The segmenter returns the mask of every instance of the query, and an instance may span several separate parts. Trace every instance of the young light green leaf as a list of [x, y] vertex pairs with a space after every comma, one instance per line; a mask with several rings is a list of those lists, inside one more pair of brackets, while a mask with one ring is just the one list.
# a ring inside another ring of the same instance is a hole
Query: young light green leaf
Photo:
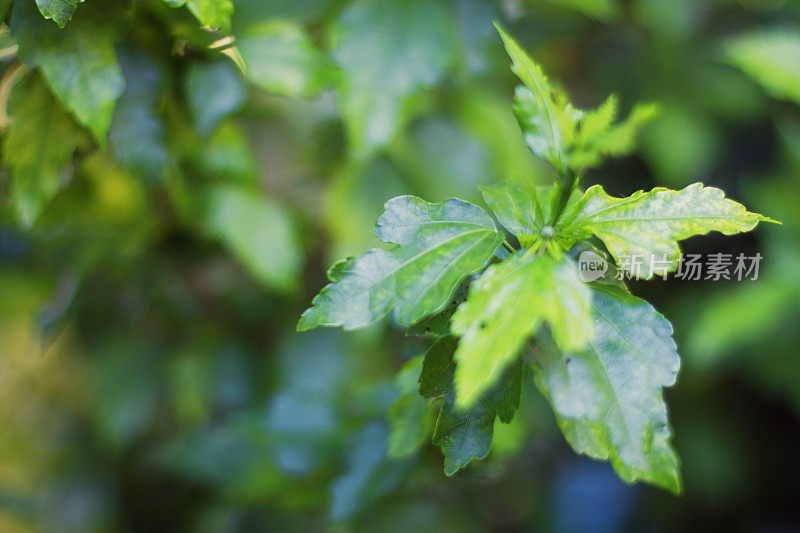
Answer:
[[433, 427], [432, 422], [430, 404], [418, 393], [418, 384], [423, 360], [423, 356], [417, 356], [408, 361], [398, 373], [395, 379], [395, 385], [401, 394], [389, 409], [388, 416], [391, 430], [388, 441], [388, 456], [396, 458], [404, 458], [416, 453], [430, 436]]
[[72, 162], [72, 157], [78, 145], [82, 132], [69, 115], [60, 108], [38, 76], [34, 75], [16, 84], [9, 102], [10, 123], [3, 140], [4, 159], [11, 171], [11, 194], [17, 218], [22, 226], [28, 228], [32, 226], [47, 203], [55, 196], [61, 185], [60, 172]]
[[42, 16], [46, 19], [52, 19], [59, 27], [63, 28], [73, 15], [78, 4], [83, 2], [83, 0], [36, 0], [37, 6]]
[[263, 90], [276, 94], [293, 97], [314, 95], [334, 81], [336, 77], [335, 69], [314, 45], [311, 39], [298, 24], [286, 21], [270, 21], [257, 25], [249, 26], [237, 36], [237, 46], [245, 65], [245, 77]]
[[570, 444], [576, 451], [598, 459], [608, 459], [622, 479], [631, 482], [639, 479], [680, 493], [681, 487], [678, 458], [669, 441], [671, 433], [667, 419], [666, 407], [662, 397], [662, 388], [674, 385], [680, 364], [670, 323], [646, 302], [633, 296], [621, 289], [598, 284], [593, 291], [593, 315], [597, 333], [586, 350], [562, 352], [544, 338], [539, 339], [534, 369], [536, 384], [552, 403], [559, 426]]
[[[626, 198], [615, 198], [608, 195], [600, 185], [596, 185], [587, 190], [582, 198], [563, 218], [572, 221], [569, 230], [585, 237], [594, 234], [604, 242], [618, 263], [633, 274], [645, 278], [675, 270], [680, 256], [678, 241], [713, 231], [729, 235], [754, 229], [760, 221], [772, 221], [766, 217], [748, 211], [741, 204], [725, 198], [723, 190], [695, 183], [679, 191], [657, 188], [647, 192], [639, 191]], [[635, 270], [633, 262], [620, 259], [636, 257], [645, 263], [654, 258], [660, 264]]]
[[[496, 384], [470, 406], [463, 409], [456, 405], [455, 394], [452, 389], [445, 394], [444, 403], [439, 414], [433, 436], [433, 444], [440, 446], [444, 456], [444, 472], [449, 477], [466, 466], [474, 459], [483, 459], [488, 455], [493, 437], [495, 418], [500, 418], [501, 422], [507, 423], [511, 421], [520, 403], [523, 374], [523, 364], [519, 359], [508, 367]], [[448, 377], [452, 383], [452, 374]]]
[[606, 156], [617, 156], [627, 154], [634, 148], [637, 133], [642, 126], [654, 118], [657, 114], [657, 107], [652, 104], [644, 104], [636, 106], [625, 120], [616, 125], [612, 124], [616, 115], [616, 99], [613, 95], [601, 106], [596, 110], [584, 114], [581, 120], [574, 139], [570, 143], [569, 161], [572, 169], [578, 171], [598, 165]]
[[381, 0], [357, 0], [346, 7], [333, 28], [333, 46], [336, 59], [344, 71], [341, 92], [341, 105], [352, 153], [358, 159], [365, 159], [392, 140], [397, 132], [410, 118], [406, 105], [420, 89], [431, 87], [440, 82], [455, 61], [456, 37], [454, 25], [449, 12], [438, 2], [430, 0], [406, 0], [400, 3]]
[[[505, 184], [497, 186], [480, 188], [483, 197], [502, 225], [517, 237], [523, 247], [529, 246], [540, 237], [541, 230], [549, 223], [556, 202], [558, 189], [552, 186], [541, 186]], [[574, 205], [581, 197], [580, 191], [575, 190], [567, 202], [567, 209]]]
[[276, 290], [294, 290], [297, 285], [297, 277], [302, 266], [302, 254], [291, 219], [282, 207], [257, 194], [235, 185], [216, 185], [209, 190], [206, 226], [209, 233], [220, 239], [255, 277]]
[[800, 31], [793, 29], [768, 29], [735, 37], [723, 44], [723, 53], [727, 62], [737, 67], [764, 87], [769, 94], [775, 98], [790, 100], [800, 104], [800, 54]]
[[551, 164], [557, 171], [561, 172], [567, 169], [566, 144], [573, 134], [577, 118], [575, 109], [569, 105], [563, 93], [556, 93], [541, 68], [503, 29], [497, 26], [499, 32], [512, 62], [512, 71], [526, 84], [517, 88], [515, 95], [515, 113], [522, 128], [526, 142], [534, 154]]
[[453, 333], [462, 336], [455, 356], [458, 366], [456, 372], [456, 391], [459, 406], [465, 407], [470, 405], [497, 380], [506, 365], [516, 357], [524, 343], [544, 321], [548, 323], [560, 345], [567, 349], [581, 349], [594, 333], [590, 314], [590, 291], [578, 277], [577, 268], [571, 259], [564, 257], [559, 262], [548, 255], [528, 256], [519, 251], [501, 263], [490, 266], [482, 276], [472, 283], [467, 301], [460, 306], [453, 317], [451, 326]]
[[572, 106], [565, 93], [550, 84], [542, 70], [513, 39], [498, 27], [512, 62], [512, 69], [525, 85], [516, 88], [514, 112], [522, 129], [526, 143], [534, 154], [551, 164], [557, 172], [563, 173], [568, 170], [579, 171], [595, 165], [605, 156], [621, 155], [632, 150], [637, 130], [655, 115], [655, 107], [651, 105], [637, 106], [627, 119], [616, 125], [612, 125], [617, 113], [617, 101], [613, 96], [597, 109], [590, 112], [584, 112]]
[[335, 279], [314, 298], [313, 306], [304, 312], [298, 325], [300, 331], [320, 326], [341, 326], [348, 330], [364, 327], [379, 319], [392, 309], [398, 324], [409, 325], [443, 309], [459, 283], [468, 275], [477, 272], [486, 265], [503, 240], [490, 217], [474, 206], [457, 199], [449, 199], [434, 205], [415, 197], [401, 196], [387, 202], [386, 211], [378, 223], [378, 236], [388, 241], [399, 241], [398, 245], [388, 250], [374, 249], [357, 258], [348, 260], [337, 267]]
[[79, 122], [88, 128], [101, 146], [105, 146], [105, 136], [111, 122], [116, 100], [122, 94], [125, 84], [122, 72], [118, 64], [114, 46], [119, 34], [120, 9], [110, 3], [94, 2], [82, 8], [66, 28], [61, 29], [44, 20], [38, 13], [34, 2], [14, 2], [10, 24], [12, 33], [18, 41], [20, 55], [28, 66], [39, 69], [54, 94]]
[[209, 135], [214, 132], [223, 119], [239, 110], [247, 98], [247, 92], [238, 70], [228, 58], [220, 58], [213, 61], [192, 63], [188, 70], [184, 84], [187, 103], [192, 113], [197, 130], [204, 135]]

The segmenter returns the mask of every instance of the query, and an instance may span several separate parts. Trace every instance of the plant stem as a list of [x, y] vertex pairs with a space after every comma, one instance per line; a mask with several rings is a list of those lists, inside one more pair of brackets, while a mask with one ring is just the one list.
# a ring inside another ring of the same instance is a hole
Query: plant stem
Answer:
[[556, 185], [559, 189], [558, 194], [553, 207], [548, 225], [554, 226], [564, 212], [570, 197], [577, 183], [578, 179], [577, 175], [571, 171], [567, 171], [560, 175]]
[[504, 241], [503, 240], [503, 245], [510, 253], [514, 253], [516, 251], [508, 242]]

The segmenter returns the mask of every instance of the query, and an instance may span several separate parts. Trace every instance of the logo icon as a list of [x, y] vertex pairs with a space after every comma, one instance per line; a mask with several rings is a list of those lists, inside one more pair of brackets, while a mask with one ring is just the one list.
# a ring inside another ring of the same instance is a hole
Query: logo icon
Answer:
[[604, 277], [609, 267], [608, 262], [600, 255], [590, 250], [586, 250], [581, 253], [578, 259], [578, 269], [580, 279], [585, 282], [592, 282]]

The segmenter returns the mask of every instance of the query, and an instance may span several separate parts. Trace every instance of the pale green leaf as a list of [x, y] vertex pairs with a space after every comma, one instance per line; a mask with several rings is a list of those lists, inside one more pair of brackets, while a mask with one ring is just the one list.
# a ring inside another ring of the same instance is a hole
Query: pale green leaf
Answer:
[[630, 483], [638, 479], [679, 492], [681, 488], [678, 458], [670, 443], [670, 430], [661, 388], [675, 384], [680, 363], [669, 322], [646, 302], [632, 296], [623, 290], [598, 284], [593, 291], [593, 312], [596, 334], [586, 350], [562, 352], [544, 338], [538, 340], [534, 368], [536, 384], [552, 403], [559, 426], [570, 444], [576, 451], [598, 459], [608, 459], [622, 479]]
[[42, 16], [47, 19], [51, 19], [58, 24], [59, 27], [63, 28], [73, 15], [78, 4], [83, 2], [83, 0], [36, 0], [36, 3]]
[[82, 132], [69, 115], [60, 108], [38, 76], [32, 76], [17, 84], [12, 93], [9, 104], [10, 124], [3, 139], [3, 152], [5, 164], [11, 169], [11, 195], [17, 218], [24, 227], [31, 227], [46, 205], [61, 188], [60, 173], [71, 164]]
[[212, 187], [208, 194], [208, 203], [205, 223], [208, 232], [223, 242], [230, 250], [255, 277], [274, 289], [286, 291], [295, 289], [303, 260], [302, 254], [291, 218], [283, 208], [260, 195], [238, 186], [225, 184]]
[[462, 338], [456, 353], [456, 392], [459, 406], [469, 406], [496, 381], [504, 369], [519, 353], [524, 344], [546, 320], [560, 345], [567, 349], [581, 349], [591, 337], [593, 330], [590, 314], [590, 290], [580, 279], [574, 262], [566, 256], [558, 261], [547, 255], [532, 256], [519, 251], [501, 263], [490, 266], [471, 286], [467, 301], [459, 307], [452, 319], [451, 329]]
[[269, 92], [287, 96], [312, 96], [335, 81], [335, 69], [315, 46], [311, 39], [300, 26], [295, 23], [284, 21], [272, 21], [249, 27], [237, 36], [237, 46], [245, 65], [245, 77], [259, 87]]
[[239, 73], [234, 64], [226, 58], [221, 58], [210, 62], [195, 62], [189, 67], [184, 84], [187, 103], [192, 113], [196, 128], [201, 134], [208, 135], [212, 134], [224, 119], [241, 108], [247, 97], [247, 92]]
[[724, 56], [727, 62], [737, 67], [764, 87], [771, 96], [780, 99], [790, 100], [800, 104], [800, 35], [800, 31], [793, 29], [769, 29], [741, 35], [726, 42], [723, 47]]
[[378, 223], [378, 237], [401, 243], [390, 249], [374, 249], [359, 257], [339, 264], [335, 279], [314, 298], [313, 306], [304, 313], [298, 325], [300, 331], [320, 326], [341, 326], [348, 330], [364, 327], [379, 319], [392, 309], [397, 323], [407, 326], [444, 308], [458, 285], [466, 276], [481, 270], [487, 263], [503, 240], [491, 218], [476, 207], [457, 199], [449, 199], [437, 204], [431, 204], [415, 197], [401, 196], [387, 202], [385, 212]]
[[79, 122], [88, 128], [102, 147], [105, 143], [105, 136], [111, 122], [116, 100], [123, 93], [125, 82], [116, 55], [114, 44], [119, 35], [120, 13], [115, 7], [104, 2], [94, 2], [83, 7], [66, 28], [60, 29], [41, 18], [33, 2], [21, 1], [14, 4], [11, 19], [11, 30], [18, 42], [20, 55], [28, 66], [39, 69], [54, 94]]
[[[618, 263], [630, 267], [635, 263], [631, 261], [621, 261], [622, 258], [638, 258], [638, 263], [646, 266], [640, 269], [627, 268], [631, 273], [645, 278], [675, 270], [680, 256], [678, 241], [713, 231], [729, 235], [754, 229], [760, 221], [771, 221], [764, 216], [747, 211], [743, 205], [725, 198], [723, 190], [695, 183], [679, 191], [657, 188], [647, 192], [639, 191], [626, 198], [610, 197], [599, 184], [588, 189], [581, 200], [563, 217], [572, 221], [569, 230], [584, 236], [595, 235], [603, 241]], [[650, 264], [653, 259], [659, 262]]]
[[551, 84], [542, 70], [514, 40], [498, 27], [512, 62], [512, 71], [525, 83], [516, 89], [514, 111], [522, 130], [526, 143], [534, 154], [551, 164], [557, 172], [564, 173], [570, 170], [576, 172], [598, 164], [604, 156], [618, 156], [629, 152], [633, 149], [636, 134], [640, 127], [655, 115], [655, 107], [651, 105], [637, 106], [626, 120], [618, 124], [613, 124], [617, 111], [617, 99], [612, 96], [595, 111], [584, 112], [571, 105], [565, 93]]
[[515, 113], [522, 128], [526, 142], [534, 154], [548, 162], [559, 172], [567, 169], [566, 145], [573, 134], [577, 117], [577, 111], [569, 106], [563, 93], [556, 93], [539, 65], [535, 63], [519, 44], [498, 26], [498, 30], [502, 38], [509, 56], [512, 60], [512, 70], [526, 85], [518, 87], [515, 96]]
[[357, 0], [346, 7], [332, 29], [332, 39], [335, 58], [343, 69], [341, 104], [351, 151], [357, 159], [364, 159], [394, 139], [396, 133], [409, 119], [408, 103], [422, 89], [432, 87], [440, 82], [454, 63], [456, 51], [455, 28], [448, 11], [438, 2], [431, 0], [408, 0], [401, 2], [378, 0]]
[[616, 98], [612, 95], [604, 104], [594, 111], [585, 113], [580, 121], [579, 127], [575, 136], [570, 145], [569, 159], [572, 170], [581, 170], [597, 165], [607, 156], [619, 156], [631, 152], [635, 146], [636, 136], [641, 126], [647, 123], [657, 115], [657, 106], [650, 104], [637, 105], [625, 120], [617, 124], [612, 124], [616, 115]]
[[418, 393], [418, 384], [422, 367], [423, 357], [417, 356], [406, 363], [398, 373], [395, 379], [395, 385], [400, 394], [388, 411], [388, 416], [391, 430], [388, 441], [388, 456], [396, 458], [402, 458], [407, 457], [417, 452], [431, 435], [432, 423], [430, 404]]

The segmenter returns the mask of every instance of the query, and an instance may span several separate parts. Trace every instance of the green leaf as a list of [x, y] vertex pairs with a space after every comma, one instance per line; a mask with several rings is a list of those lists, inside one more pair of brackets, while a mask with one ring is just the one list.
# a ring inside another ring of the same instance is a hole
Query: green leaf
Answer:
[[187, 103], [192, 113], [196, 129], [203, 135], [211, 135], [223, 120], [240, 109], [247, 98], [247, 92], [239, 73], [234, 64], [228, 58], [221, 58], [207, 62], [195, 62], [189, 68], [184, 84]]
[[[563, 217], [571, 222], [568, 230], [585, 237], [594, 234], [603, 241], [618, 263], [632, 273], [646, 279], [675, 270], [680, 256], [680, 249], [677, 241], [714, 231], [729, 235], [754, 229], [760, 221], [772, 221], [768, 218], [748, 211], [741, 204], [725, 198], [723, 190], [695, 183], [679, 191], [657, 188], [647, 192], [639, 191], [626, 198], [615, 198], [608, 195], [599, 184], [588, 189], [581, 200]], [[647, 265], [638, 272], [631, 268], [632, 261], [621, 261], [622, 257], [637, 258], [646, 265], [653, 259], [667, 263]]]
[[455, 357], [458, 364], [456, 372], [456, 389], [459, 407], [467, 407], [495, 382], [505, 368], [519, 353], [526, 340], [534, 334], [543, 321], [547, 322], [559, 344], [566, 349], [581, 349], [594, 333], [590, 313], [590, 290], [580, 279], [574, 262], [566, 256], [557, 261], [548, 255], [530, 255], [520, 251], [501, 263], [490, 266], [471, 286], [467, 301], [459, 307], [452, 319], [452, 332], [462, 337]]
[[116, 105], [109, 132], [110, 144], [120, 162], [130, 170], [152, 181], [163, 180], [168, 158], [164, 125], [157, 111], [163, 92], [163, 70], [141, 51], [127, 47], [119, 47], [118, 56], [126, 81], [126, 88]]
[[35, 0], [41, 15], [46, 19], [52, 19], [59, 27], [63, 28], [72, 17], [78, 4], [83, 2], [83, 0]]
[[450, 324], [452, 316], [455, 312], [459, 305], [465, 301], [467, 296], [467, 284], [463, 283], [456, 291], [451, 300], [443, 310], [420, 321], [410, 326], [407, 331], [407, 336], [420, 336], [431, 335], [439, 337], [449, 335], [450, 331]]
[[234, 7], [233, 0], [165, 0], [166, 3], [172, 7], [180, 7], [186, 5], [191, 12], [200, 22], [203, 26], [225, 32], [230, 31], [231, 25], [231, 17], [234, 11]]
[[105, 136], [111, 122], [116, 100], [123, 93], [125, 82], [113, 47], [119, 33], [119, 10], [104, 2], [94, 2], [82, 8], [67, 28], [60, 29], [44, 20], [38, 13], [33, 2], [21, 1], [14, 4], [11, 19], [11, 30], [18, 42], [20, 55], [28, 66], [39, 69], [53, 93], [78, 121], [89, 129], [101, 146], [105, 146]]
[[320, 326], [341, 326], [348, 330], [368, 326], [394, 308], [394, 317], [399, 324], [406, 326], [443, 309], [458, 285], [466, 276], [482, 269], [491, 258], [503, 239], [489, 216], [477, 207], [457, 199], [447, 199], [435, 205], [411, 196], [399, 196], [386, 203], [385, 212], [377, 223], [378, 238], [399, 244], [389, 250], [374, 249], [361, 256], [340, 262], [332, 268], [331, 282], [314, 298], [313, 306], [304, 312], [298, 325], [300, 331]]
[[772, 97], [793, 101], [800, 104], [800, 70], [797, 66], [800, 62], [800, 32], [795, 29], [767, 29], [738, 36], [723, 44], [723, 53], [726, 61], [735, 66], [759, 83]]
[[[548, 225], [557, 199], [558, 189], [552, 186], [543, 186], [505, 184], [496, 186], [480, 188], [483, 197], [502, 225], [518, 238], [522, 247], [528, 247], [540, 237], [541, 230]], [[582, 195], [577, 190], [572, 193], [567, 205], [567, 209], [574, 205]]]
[[230, 250], [255, 277], [276, 290], [289, 291], [296, 289], [298, 276], [303, 263], [302, 252], [297, 239], [291, 218], [282, 207], [257, 194], [235, 185], [220, 184], [212, 187], [208, 194], [208, 205], [205, 224], [208, 232], [222, 241]]
[[14, 87], [9, 104], [10, 123], [3, 140], [4, 163], [11, 169], [11, 194], [16, 215], [21, 225], [27, 228], [32, 226], [44, 208], [61, 188], [61, 172], [70, 165], [82, 133], [71, 117], [60, 108], [38, 76], [33, 75], [20, 82]]
[[523, 374], [523, 367], [520, 359], [510, 365], [498, 381], [498, 383], [467, 408], [463, 409], [456, 406], [453, 385], [453, 355], [455, 347], [455, 338], [449, 337], [447, 341], [437, 341], [426, 354], [420, 379], [420, 393], [424, 396], [431, 394], [439, 396], [444, 392], [444, 401], [437, 420], [433, 436], [433, 444], [440, 446], [445, 459], [444, 466], [445, 475], [451, 476], [466, 466], [474, 459], [484, 459], [490, 450], [496, 416], [504, 423], [510, 422], [520, 403]]
[[526, 142], [533, 153], [548, 162], [560, 173], [567, 169], [566, 144], [573, 134], [577, 117], [578, 111], [570, 106], [564, 94], [553, 89], [540, 66], [533, 61], [517, 42], [497, 26], [509, 56], [512, 60], [512, 71], [526, 84], [517, 88], [515, 95], [515, 113], [522, 128]]
[[453, 377], [455, 369], [455, 362], [452, 357], [458, 345], [458, 337], [447, 335], [437, 339], [425, 353], [421, 371], [419, 376], [418, 391], [423, 398], [434, 398], [439, 397], [452, 390]]
[[548, 80], [543, 71], [511, 37], [498, 27], [512, 62], [512, 71], [526, 84], [516, 88], [514, 112], [522, 129], [526, 143], [534, 154], [551, 164], [557, 172], [562, 173], [571, 170], [576, 172], [598, 164], [604, 156], [619, 156], [633, 150], [636, 133], [640, 127], [655, 116], [656, 107], [652, 105], [637, 106], [626, 120], [618, 124], [613, 124], [617, 111], [617, 100], [613, 95], [595, 111], [583, 112], [571, 105], [565, 93], [552, 85]]
[[639, 479], [680, 493], [681, 487], [678, 458], [669, 441], [671, 433], [667, 419], [666, 407], [662, 397], [662, 388], [674, 385], [680, 364], [670, 323], [647, 303], [618, 288], [596, 285], [593, 292], [593, 314], [597, 334], [586, 350], [562, 352], [544, 338], [538, 339], [534, 368], [536, 384], [553, 405], [559, 426], [570, 444], [577, 452], [599, 459], [608, 459], [623, 480], [630, 482]]
[[395, 458], [403, 458], [411, 455], [418, 451], [430, 436], [433, 428], [429, 403], [418, 393], [418, 384], [423, 360], [423, 356], [417, 356], [406, 363], [395, 377], [395, 385], [399, 389], [400, 395], [390, 408], [388, 414], [391, 431], [388, 441], [388, 456]]
[[636, 106], [631, 112], [627, 119], [615, 125], [613, 124], [617, 111], [617, 101], [612, 94], [604, 104], [594, 111], [584, 114], [580, 121], [575, 137], [570, 144], [570, 153], [569, 157], [570, 165], [573, 170], [581, 170], [598, 165], [607, 156], [619, 156], [631, 152], [635, 146], [636, 136], [641, 126], [647, 123], [657, 115], [657, 107], [652, 104], [644, 104]]
[[358, 159], [365, 159], [392, 140], [397, 132], [409, 119], [409, 101], [422, 89], [432, 87], [440, 82], [454, 63], [456, 51], [455, 29], [449, 13], [437, 2], [430, 0], [407, 0], [399, 3], [380, 0], [356, 0], [344, 10], [331, 31], [335, 57], [344, 72], [341, 91], [341, 104], [352, 154]]
[[271, 21], [247, 28], [241, 35], [237, 35], [237, 46], [245, 65], [245, 77], [262, 89], [276, 94], [295, 97], [300, 96], [313, 96], [336, 79], [334, 68], [314, 45], [310, 37], [295, 23], [284, 21]]

